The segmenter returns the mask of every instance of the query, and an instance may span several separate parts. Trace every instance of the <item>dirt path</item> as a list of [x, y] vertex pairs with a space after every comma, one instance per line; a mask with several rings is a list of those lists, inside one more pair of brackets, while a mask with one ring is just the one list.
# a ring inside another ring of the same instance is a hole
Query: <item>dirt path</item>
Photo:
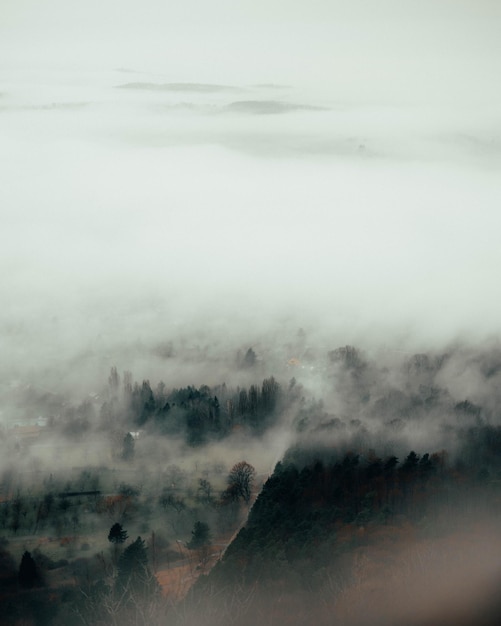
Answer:
[[161, 586], [163, 595], [174, 600], [179, 600], [183, 598], [201, 574], [207, 574], [222, 557], [227, 548], [234, 539], [244, 524], [242, 524], [230, 535], [224, 535], [219, 537], [209, 548], [209, 556], [205, 563], [201, 563], [197, 557], [196, 550], [191, 553], [187, 550], [187, 557], [169, 567], [158, 569], [156, 572], [156, 578]]

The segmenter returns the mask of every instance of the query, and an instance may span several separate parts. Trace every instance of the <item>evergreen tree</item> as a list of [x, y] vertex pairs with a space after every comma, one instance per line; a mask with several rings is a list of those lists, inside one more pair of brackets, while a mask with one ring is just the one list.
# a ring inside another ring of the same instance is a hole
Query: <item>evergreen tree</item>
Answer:
[[130, 432], [125, 435], [123, 442], [122, 455], [122, 459], [126, 461], [132, 461], [134, 457], [134, 450], [135, 444], [134, 439]]
[[131, 598], [137, 599], [138, 598], [152, 597], [157, 594], [159, 590], [159, 586], [155, 577], [149, 569], [147, 551], [145, 543], [139, 535], [136, 540], [126, 548], [120, 557], [118, 565], [118, 572], [115, 584], [116, 591], [119, 593], [125, 593]]
[[256, 361], [256, 354], [252, 348], [249, 348], [246, 353], [243, 360], [243, 366], [247, 368], [253, 367], [255, 365]]
[[19, 569], [18, 580], [19, 578], [19, 583], [22, 588], [29, 589], [40, 583], [40, 578], [37, 566], [29, 551], [25, 551], [22, 557]]
[[114, 397], [118, 396], [118, 391], [120, 383], [120, 378], [116, 366], [112, 366], [110, 372], [108, 380], [109, 387], [111, 396]]
[[197, 521], [194, 525], [192, 532], [192, 538], [187, 544], [188, 549], [197, 551], [196, 552], [199, 563], [199, 568], [204, 569], [210, 559], [210, 550], [211, 538], [209, 525], [203, 522]]
[[128, 533], [123, 528], [121, 524], [117, 522], [111, 528], [108, 535], [108, 541], [115, 544], [121, 544], [125, 542], [128, 537]]
[[190, 549], [196, 549], [200, 548], [209, 544], [211, 540], [210, 534], [210, 530], [209, 525], [203, 522], [197, 521], [194, 525], [192, 532], [192, 537], [190, 541], [186, 546]]

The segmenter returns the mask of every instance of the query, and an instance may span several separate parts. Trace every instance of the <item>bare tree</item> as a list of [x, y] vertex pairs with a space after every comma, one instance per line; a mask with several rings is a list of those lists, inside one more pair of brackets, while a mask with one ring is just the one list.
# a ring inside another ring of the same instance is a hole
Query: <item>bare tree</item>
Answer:
[[255, 477], [256, 471], [254, 467], [245, 461], [241, 461], [233, 466], [228, 476], [228, 485], [226, 492], [244, 500], [247, 504], [250, 500], [252, 489], [252, 485]]
[[212, 490], [212, 486], [210, 482], [206, 479], [200, 478], [199, 481], [199, 485], [197, 495], [198, 499], [203, 502], [210, 504], [213, 502]]

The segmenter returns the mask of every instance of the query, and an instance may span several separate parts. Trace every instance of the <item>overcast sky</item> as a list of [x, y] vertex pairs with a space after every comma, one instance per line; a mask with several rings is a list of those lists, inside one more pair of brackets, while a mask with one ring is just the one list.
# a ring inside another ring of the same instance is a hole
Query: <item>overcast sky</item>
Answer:
[[229, 0], [169, 2], [162, 0], [44, 0], [2, 0], [0, 10], [1, 64], [22, 67], [45, 66], [103, 68], [126, 66], [160, 71], [179, 80], [212, 81], [284, 81], [319, 86], [342, 99], [357, 94], [373, 97], [429, 98], [431, 89], [443, 98], [469, 97], [481, 102], [486, 97], [499, 97], [497, 74], [501, 48], [499, 33], [501, 10], [498, 0], [350, 0], [271, 0], [267, 2], [244, 0], [236, 3]]
[[[345, 330], [347, 340], [373, 335], [386, 342], [409, 332], [423, 340], [450, 340], [459, 334], [474, 337], [500, 333], [501, 309], [499, 284], [501, 213], [501, 87], [501, 7], [495, 0], [389, 1], [206, 1], [0, 0], [0, 185], [2, 333], [5, 364], [23, 342], [40, 356], [58, 336], [62, 353], [120, 327], [129, 339], [138, 320], [148, 319], [148, 333], [166, 334], [166, 318], [262, 317], [288, 313]], [[158, 317], [141, 318], [147, 308], [157, 307]]]

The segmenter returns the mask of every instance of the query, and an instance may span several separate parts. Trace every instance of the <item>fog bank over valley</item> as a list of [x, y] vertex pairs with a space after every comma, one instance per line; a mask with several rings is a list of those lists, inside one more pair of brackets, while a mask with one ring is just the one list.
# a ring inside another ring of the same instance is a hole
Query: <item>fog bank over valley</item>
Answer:
[[419, 349], [458, 340], [479, 341], [497, 334], [500, 310], [496, 286], [498, 265], [500, 129], [498, 112], [486, 102], [481, 111], [469, 105], [379, 105], [339, 102], [331, 95], [280, 85], [230, 85], [140, 81], [124, 84], [124, 72], [4, 71], [0, 116], [3, 167], [1, 253], [3, 370], [31, 373], [66, 368], [65, 362], [91, 352], [106, 360], [125, 346], [174, 340], [179, 333], [192, 336], [192, 343], [239, 341], [250, 345], [261, 335], [304, 326], [330, 342]]
[[155, 0], [125, 2], [117, 14], [113, 3], [51, 1], [43, 7], [31, 0], [5, 0], [0, 25], [0, 163], [2, 168], [0, 250], [0, 336], [3, 345], [0, 369], [16, 380], [54, 371], [65, 376], [66, 363], [91, 353], [111, 367], [117, 351], [197, 333], [196, 343], [248, 344], [288, 327], [305, 327], [330, 345], [351, 344], [413, 350], [440, 349], [455, 341], [480, 342], [499, 335], [500, 303], [497, 286], [501, 143], [499, 72], [499, 6], [489, 0], [440, 3], [386, 0], [377, 8], [362, 0], [350, 3], [270, 2], [266, 9], [246, 1], [236, 6], [217, 0], [209, 7], [195, 0], [173, 8]]
[[1, 624], [190, 626], [321, 625], [498, 626], [501, 549], [501, 300], [499, 287], [501, 207], [501, 5], [491, 0], [392, 0], [231, 2], [104, 0], [1, 0], [0, 19], [0, 618]]

